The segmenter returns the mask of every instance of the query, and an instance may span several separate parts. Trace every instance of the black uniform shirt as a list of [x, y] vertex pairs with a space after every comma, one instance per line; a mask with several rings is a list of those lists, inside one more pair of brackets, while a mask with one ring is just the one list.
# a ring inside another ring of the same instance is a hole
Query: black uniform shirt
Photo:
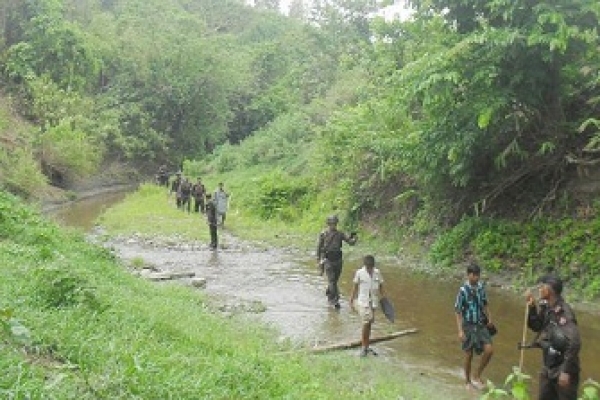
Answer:
[[[579, 353], [581, 345], [580, 335], [575, 314], [569, 305], [560, 297], [553, 307], [541, 305], [539, 307], [533, 306], [529, 307], [528, 320], [528, 326], [535, 332], [541, 332], [542, 336], [542, 340], [547, 340], [552, 347], [561, 352], [562, 356], [562, 361], [559, 366], [552, 367], [550, 372], [556, 374], [563, 372], [571, 374], [578, 374], [580, 370], [580, 366]], [[566, 339], [561, 344], [553, 343], [557, 341], [552, 336], [561, 335]], [[549, 348], [544, 348], [544, 357], [545, 361], [549, 356]]]

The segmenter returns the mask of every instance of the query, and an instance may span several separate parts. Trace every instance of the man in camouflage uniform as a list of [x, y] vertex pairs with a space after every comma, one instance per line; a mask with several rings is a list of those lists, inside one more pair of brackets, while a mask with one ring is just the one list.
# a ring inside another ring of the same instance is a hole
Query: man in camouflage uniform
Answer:
[[579, 353], [581, 345], [580, 335], [575, 315], [572, 309], [561, 296], [563, 284], [561, 279], [553, 275], [545, 275], [538, 280], [539, 286], [540, 301], [537, 306], [531, 293], [527, 293], [527, 302], [529, 306], [528, 317], [528, 326], [535, 332], [539, 332], [541, 338], [536, 344], [542, 348], [544, 365], [540, 373], [539, 386], [539, 400], [576, 400], [580, 375], [580, 366]]
[[342, 249], [343, 241], [353, 246], [357, 241], [357, 237], [354, 232], [349, 236], [337, 229], [337, 225], [339, 221], [337, 216], [333, 215], [328, 217], [326, 221], [329, 227], [319, 234], [317, 250], [317, 260], [321, 274], [325, 273], [327, 277], [328, 285], [326, 292], [329, 304], [334, 306], [336, 309], [340, 309], [338, 283], [341, 273], [343, 264], [342, 253]]

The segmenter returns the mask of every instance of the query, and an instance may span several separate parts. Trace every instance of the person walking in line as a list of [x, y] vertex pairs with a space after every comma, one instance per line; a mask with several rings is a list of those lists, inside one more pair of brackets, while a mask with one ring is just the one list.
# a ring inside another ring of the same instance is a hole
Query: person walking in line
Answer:
[[191, 209], [191, 202], [192, 184], [186, 177], [181, 184], [179, 189], [180, 203], [181, 210], [190, 213]]
[[176, 175], [175, 179], [172, 181], [169, 196], [173, 193], [175, 193], [176, 199], [176, 204], [177, 208], [181, 208], [180, 187], [182, 183], [182, 179], [181, 172], [177, 172]]
[[[464, 365], [464, 374], [467, 389], [483, 389], [484, 385], [481, 377], [493, 354], [493, 349], [491, 336], [488, 330], [488, 326], [492, 326], [492, 318], [488, 306], [488, 299], [485, 287], [480, 280], [481, 268], [474, 264], [467, 267], [467, 280], [459, 289], [454, 306], [459, 337], [465, 354]], [[479, 366], [471, 378], [471, 368], [474, 352], [481, 357]]]
[[580, 335], [576, 317], [570, 305], [566, 303], [562, 296], [563, 284], [561, 279], [554, 275], [545, 275], [538, 280], [540, 300], [538, 306], [530, 291], [526, 293], [526, 300], [529, 307], [528, 312], [528, 327], [535, 332], [539, 333], [541, 338], [537, 343], [543, 352], [543, 365], [540, 375], [538, 400], [576, 400], [580, 377], [580, 363], [579, 354], [581, 346]]
[[[379, 269], [375, 267], [375, 260], [372, 255], [368, 255], [363, 258], [363, 267], [357, 270], [354, 275], [352, 291], [350, 295], [350, 305], [351, 309], [357, 311], [361, 317], [362, 324], [361, 339], [361, 349], [360, 356], [365, 358], [369, 352], [374, 355], [378, 355], [374, 350], [370, 348], [370, 340], [372, 325], [374, 321], [374, 312], [379, 302], [379, 299], [385, 297], [383, 286], [384, 281]], [[357, 307], [354, 302], [355, 298], [357, 299]]]
[[206, 213], [207, 223], [209, 227], [210, 239], [210, 249], [217, 249], [218, 243], [217, 222], [217, 213], [215, 204], [210, 193], [206, 193], [206, 207], [205, 209]]
[[156, 180], [158, 185], [161, 186], [168, 188], [169, 176], [166, 165], [161, 165], [158, 170], [158, 172], [156, 176]]
[[338, 309], [340, 308], [338, 283], [341, 273], [343, 265], [343, 259], [342, 246], [344, 241], [350, 245], [355, 245], [357, 241], [356, 233], [351, 233], [349, 236], [337, 229], [337, 225], [340, 219], [335, 215], [327, 217], [326, 222], [328, 226], [325, 230], [321, 232], [318, 239], [317, 252], [316, 256], [321, 274], [326, 273], [328, 285], [326, 292], [329, 304]]
[[205, 198], [206, 192], [205, 187], [202, 182], [201, 178], [197, 178], [197, 181], [192, 188], [192, 195], [194, 199], [194, 212], [197, 213], [199, 212], [204, 213], [205, 211]]
[[217, 189], [214, 194], [214, 200], [216, 208], [218, 221], [221, 226], [224, 226], [228, 207], [229, 194], [224, 189], [223, 183], [219, 183]]

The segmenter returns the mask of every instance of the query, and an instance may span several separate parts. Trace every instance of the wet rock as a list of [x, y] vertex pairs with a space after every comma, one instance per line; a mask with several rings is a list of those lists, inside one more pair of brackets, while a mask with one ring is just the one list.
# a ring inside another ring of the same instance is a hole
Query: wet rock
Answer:
[[172, 278], [172, 279], [191, 278], [195, 276], [195, 272], [191, 271], [171, 271], [170, 274]]
[[154, 272], [144, 276], [148, 279], [152, 281], [157, 281], [172, 280], [173, 278], [170, 272]]
[[202, 278], [196, 277], [198, 278], [192, 278], [190, 282], [193, 287], [200, 288], [205, 288], [207, 284], [207, 282], [206, 278]]

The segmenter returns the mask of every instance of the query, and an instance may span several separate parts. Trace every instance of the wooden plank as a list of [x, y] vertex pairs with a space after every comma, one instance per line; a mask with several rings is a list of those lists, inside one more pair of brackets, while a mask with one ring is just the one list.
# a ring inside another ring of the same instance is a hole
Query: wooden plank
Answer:
[[[314, 353], [327, 352], [327, 351], [348, 349], [360, 347], [362, 344], [361, 340], [356, 340], [354, 341], [314, 347], [309, 350]], [[419, 332], [418, 329], [413, 328], [409, 329], [371, 338], [369, 343], [374, 343], [391, 340], [400, 337]]]

